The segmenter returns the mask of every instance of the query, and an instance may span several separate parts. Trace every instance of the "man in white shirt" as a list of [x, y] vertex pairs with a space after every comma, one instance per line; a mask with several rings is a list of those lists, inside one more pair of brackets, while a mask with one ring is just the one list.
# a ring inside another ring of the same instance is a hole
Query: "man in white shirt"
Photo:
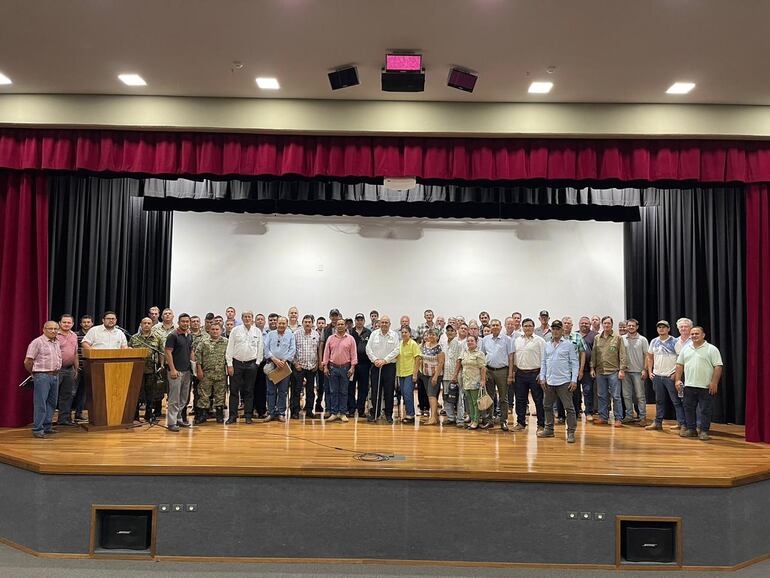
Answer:
[[102, 317], [103, 324], [91, 327], [82, 340], [82, 350], [99, 349], [124, 349], [128, 347], [127, 339], [124, 332], [117, 327], [117, 320], [116, 313], [112, 311], [106, 311]]
[[[638, 320], [631, 318], [626, 321], [626, 334], [622, 337], [626, 350], [628, 368], [622, 383], [622, 391], [625, 413], [622, 423], [635, 423], [645, 428], [648, 424], [646, 417], [646, 401], [645, 382], [647, 378], [646, 363], [646, 358], [649, 348], [649, 344], [646, 338], [638, 332]], [[634, 418], [634, 400], [638, 409], [638, 417]]]
[[384, 394], [385, 417], [389, 425], [393, 423], [393, 405], [396, 374], [396, 362], [400, 349], [400, 339], [397, 333], [391, 330], [391, 321], [389, 316], [384, 315], [379, 319], [380, 325], [378, 330], [372, 332], [366, 346], [366, 353], [372, 364], [370, 371], [370, 383], [371, 401], [370, 414], [367, 419], [368, 422], [374, 422], [378, 419]]
[[546, 342], [543, 338], [534, 333], [535, 329], [534, 321], [530, 318], [525, 318], [522, 324], [523, 334], [515, 339], [514, 367], [515, 373], [515, 400], [517, 423], [513, 428], [514, 432], [526, 430], [526, 416], [530, 392], [535, 403], [537, 420], [537, 432], [543, 431], [545, 426], [545, 416], [543, 403], [544, 392], [537, 380], [541, 369]]
[[676, 368], [677, 354], [675, 348], [676, 339], [669, 334], [670, 326], [668, 320], [661, 320], [656, 324], [658, 337], [654, 338], [649, 346], [647, 356], [647, 372], [652, 379], [656, 403], [656, 414], [653, 423], [646, 427], [647, 430], [662, 430], [665, 411], [665, 397], [669, 398], [674, 406], [676, 417], [680, 431], [686, 431], [686, 427], [683, 403], [676, 390], [674, 379]]
[[[239, 397], [244, 401], [244, 417], [247, 424], [252, 423], [253, 419], [255, 385], [259, 365], [262, 361], [264, 347], [262, 333], [254, 324], [254, 315], [252, 311], [243, 311], [242, 316], [242, 325], [236, 326], [229, 337], [226, 352], [227, 372], [230, 377], [230, 393], [228, 405], [229, 413], [226, 424], [232, 424], [237, 422]], [[255, 386], [265, 388], [264, 382]]]

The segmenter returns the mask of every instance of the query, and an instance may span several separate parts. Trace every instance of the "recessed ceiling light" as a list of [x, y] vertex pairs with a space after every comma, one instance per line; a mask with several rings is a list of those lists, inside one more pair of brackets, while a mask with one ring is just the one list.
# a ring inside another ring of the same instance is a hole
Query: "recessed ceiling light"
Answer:
[[123, 83], [129, 86], [146, 86], [146, 81], [142, 77], [137, 74], [121, 74], [117, 76]]
[[687, 94], [695, 87], [695, 83], [689, 82], [676, 82], [667, 89], [666, 94]]
[[264, 89], [272, 90], [276, 90], [280, 88], [277, 78], [267, 77], [257, 77], [256, 82], [259, 88]]
[[532, 82], [529, 87], [528, 92], [536, 94], [542, 94], [549, 93], [553, 87], [553, 82]]
[[12, 84], [12, 83], [11, 79], [2, 73], [0, 73], [0, 85], [7, 85]]

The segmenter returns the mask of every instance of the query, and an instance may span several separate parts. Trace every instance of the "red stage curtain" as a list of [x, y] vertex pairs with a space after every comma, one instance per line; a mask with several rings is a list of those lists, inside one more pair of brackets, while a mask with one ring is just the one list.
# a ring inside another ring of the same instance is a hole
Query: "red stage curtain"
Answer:
[[21, 170], [72, 170], [176, 176], [191, 175], [273, 175], [298, 175], [306, 177], [358, 177], [409, 176], [447, 180], [583, 180], [736, 182], [753, 183], [770, 181], [770, 143], [761, 141], [499, 139], [388, 137], [353, 137], [83, 130], [23, 129], [2, 129], [0, 133], [0, 167]]
[[45, 176], [0, 171], [0, 286], [0, 325], [3, 329], [4, 343], [0, 350], [0, 403], [0, 427], [19, 427], [31, 422], [33, 408], [31, 391], [16, 386], [28, 375], [22, 364], [28, 343], [40, 334], [43, 323], [47, 320], [48, 220], [48, 201]]
[[770, 317], [770, 185], [749, 185], [746, 200], [746, 268], [747, 364], [746, 403], [746, 440], [751, 441], [770, 442], [770, 341], [767, 337], [765, 323]]

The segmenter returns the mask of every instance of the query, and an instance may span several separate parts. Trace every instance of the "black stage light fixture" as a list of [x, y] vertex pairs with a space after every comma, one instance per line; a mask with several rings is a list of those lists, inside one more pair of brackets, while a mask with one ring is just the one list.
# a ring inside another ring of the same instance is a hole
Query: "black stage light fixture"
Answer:
[[381, 75], [381, 86], [383, 91], [392, 92], [424, 92], [425, 74], [422, 65], [422, 56], [418, 54], [390, 53], [386, 55], [386, 63]]
[[473, 92], [475, 85], [478, 79], [478, 76], [465, 70], [454, 67], [450, 69], [450, 71], [447, 83], [449, 87], [455, 88], [459, 90], [471, 93]]
[[339, 68], [328, 73], [329, 82], [332, 90], [337, 90], [357, 85], [360, 83], [358, 77], [357, 68], [353, 66]]

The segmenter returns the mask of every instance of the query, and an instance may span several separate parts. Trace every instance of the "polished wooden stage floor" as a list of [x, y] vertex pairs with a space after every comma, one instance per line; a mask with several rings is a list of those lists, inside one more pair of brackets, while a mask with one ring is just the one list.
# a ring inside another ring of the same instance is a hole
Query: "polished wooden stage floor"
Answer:
[[[770, 478], [770, 445], [745, 443], [743, 427], [714, 425], [711, 442], [680, 438], [676, 430], [650, 431], [631, 425], [616, 428], [580, 423], [575, 444], [566, 444], [563, 426], [557, 426], [557, 438], [537, 439], [533, 428], [515, 434], [498, 429], [467, 431], [451, 425], [441, 426], [372, 424], [352, 419], [348, 423], [302, 420], [225, 426], [211, 422], [177, 433], [143, 424], [133, 429], [104, 432], [87, 432], [79, 428], [60, 428], [60, 433], [45, 439], [33, 439], [29, 429], [0, 429], [0, 462], [45, 474], [214, 475], [286, 476], [526, 481], [667, 486], [730, 487]], [[381, 462], [376, 454], [395, 457]]]

